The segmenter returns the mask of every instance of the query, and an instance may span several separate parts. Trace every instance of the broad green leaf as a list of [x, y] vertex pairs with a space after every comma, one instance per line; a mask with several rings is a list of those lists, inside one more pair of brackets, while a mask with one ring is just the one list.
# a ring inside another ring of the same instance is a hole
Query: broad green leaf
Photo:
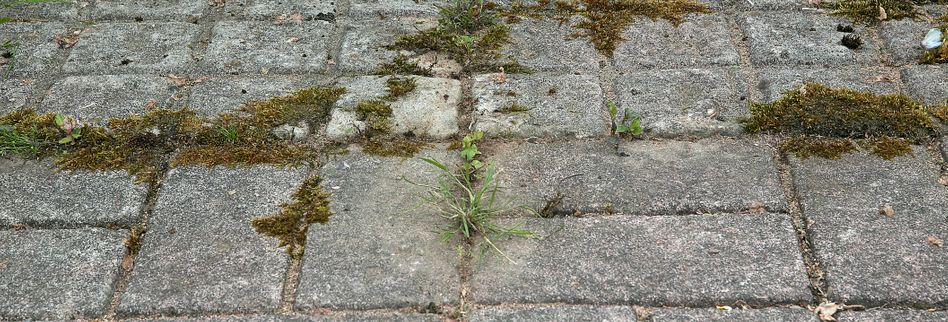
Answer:
[[65, 116], [61, 114], [57, 114], [55, 117], [55, 123], [56, 125], [61, 127], [64, 125], [65, 121]]
[[69, 143], [73, 141], [73, 138], [70, 136], [68, 136], [63, 138], [58, 141], [60, 144], [64, 144]]
[[618, 113], [618, 111], [617, 107], [615, 103], [611, 101], [608, 101], [607, 104], [609, 109], [610, 119], [612, 119], [614, 121]]

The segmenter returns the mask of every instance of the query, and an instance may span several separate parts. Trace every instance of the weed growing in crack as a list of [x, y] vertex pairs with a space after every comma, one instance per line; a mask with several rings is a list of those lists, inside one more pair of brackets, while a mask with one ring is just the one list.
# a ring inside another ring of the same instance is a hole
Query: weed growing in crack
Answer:
[[499, 172], [493, 164], [482, 162], [476, 158], [481, 154], [475, 143], [484, 137], [482, 132], [475, 132], [464, 137], [460, 154], [463, 163], [455, 170], [433, 158], [420, 158], [425, 162], [436, 168], [439, 174], [435, 184], [416, 183], [403, 178], [410, 183], [424, 188], [425, 192], [421, 198], [422, 204], [453, 223], [441, 230], [440, 238], [446, 242], [458, 237], [466, 240], [481, 239], [484, 243], [484, 251], [492, 250], [510, 260], [494, 242], [495, 239], [510, 236], [516, 236], [530, 238], [540, 238], [534, 232], [518, 227], [504, 227], [496, 223], [497, 217], [502, 214], [520, 209], [529, 211], [529, 208], [502, 199], [503, 190], [497, 179]]
[[320, 184], [322, 180], [318, 177], [312, 177], [303, 182], [298, 190], [294, 193], [292, 202], [282, 204], [280, 212], [267, 216], [259, 217], [252, 219], [251, 224], [258, 233], [277, 238], [280, 242], [279, 247], [287, 247], [287, 251], [294, 260], [302, 257], [306, 242], [306, 236], [310, 225], [317, 223], [326, 224], [332, 214], [329, 203], [329, 194], [322, 190]]
[[641, 117], [629, 108], [624, 108], [620, 119], [619, 116], [619, 110], [615, 103], [610, 101], [611, 102], [607, 102], [611, 122], [611, 133], [615, 136], [619, 137], [624, 136], [631, 136], [636, 137], [643, 134], [643, 129], [641, 125]]

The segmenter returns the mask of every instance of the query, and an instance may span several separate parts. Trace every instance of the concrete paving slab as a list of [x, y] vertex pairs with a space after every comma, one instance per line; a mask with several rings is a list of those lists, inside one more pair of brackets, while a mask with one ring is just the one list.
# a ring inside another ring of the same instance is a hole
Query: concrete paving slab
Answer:
[[624, 31], [623, 36], [626, 40], [618, 45], [614, 54], [615, 66], [621, 71], [633, 71], [656, 68], [685, 68], [719, 66], [733, 66], [739, 64], [740, 58], [737, 49], [731, 41], [731, 28], [724, 15], [715, 14], [711, 15], [691, 15], [680, 25], [676, 26], [665, 20], [639, 19]]
[[298, 15], [304, 20], [322, 20], [331, 21], [335, 20], [336, 14], [336, 0], [250, 0], [248, 4], [244, 5], [242, 12], [237, 16], [250, 19], [271, 21], [280, 16], [285, 16], [288, 20], [292, 16]]
[[380, 65], [391, 62], [399, 53], [382, 47], [393, 43], [398, 36], [410, 34], [437, 26], [437, 19], [433, 17], [389, 16], [378, 14], [374, 17], [368, 13], [352, 13], [362, 18], [352, 18], [345, 23], [346, 31], [342, 41], [339, 57], [338, 68], [346, 72], [371, 73]]
[[846, 18], [825, 15], [809, 11], [807, 12], [754, 12], [742, 14], [738, 21], [746, 37], [752, 63], [759, 66], [775, 65], [786, 66], [832, 66], [877, 65], [880, 61], [878, 44], [867, 34], [865, 29], [857, 29], [856, 34], [865, 42], [860, 48], [853, 50], [841, 45], [841, 38], [848, 33], [836, 32], [837, 24], [850, 24]]
[[63, 1], [59, 2], [26, 4], [13, 8], [0, 8], [0, 16], [5, 17], [9, 17], [15, 20], [20, 21], [48, 20], [75, 21], [80, 19], [79, 10], [80, 4], [75, 1]]
[[335, 28], [332, 23], [317, 20], [296, 22], [292, 21], [277, 25], [272, 22], [226, 21], [218, 22], [213, 31], [213, 35], [204, 58], [203, 67], [207, 72], [237, 74], [245, 73], [256, 74], [307, 74], [321, 72], [329, 59], [330, 40]]
[[8, 48], [0, 48], [0, 74], [5, 78], [35, 78], [56, 73], [61, 62], [61, 57], [66, 51], [57, 44], [55, 38], [57, 34], [64, 34], [68, 31], [64, 24], [56, 22], [48, 23], [6, 23], [0, 31], [0, 45], [8, 42], [14, 47]]
[[238, 315], [211, 317], [183, 318], [169, 318], [147, 319], [141, 320], [152, 322], [179, 321], [206, 322], [248, 322], [252, 321], [271, 322], [383, 322], [438, 322], [443, 321], [440, 316], [432, 314], [421, 314], [401, 313], [391, 314], [379, 313], [375, 314], [371, 313], [336, 313], [332, 315], [313, 316], [303, 315]]
[[899, 72], [893, 69], [873, 67], [869, 68], [831, 68], [827, 69], [803, 68], [796, 68], [790, 69], [779, 67], [760, 68], [757, 88], [763, 95], [764, 101], [771, 102], [781, 98], [787, 91], [798, 89], [806, 82], [813, 82], [833, 87], [853, 89], [860, 91], [867, 91], [879, 94], [894, 94], [900, 92], [897, 85]]
[[884, 46], [884, 52], [889, 55], [893, 63], [897, 65], [912, 65], [916, 64], [922, 56], [924, 49], [921, 44], [922, 40], [930, 29], [933, 28], [932, 24], [922, 21], [916, 21], [912, 19], [903, 19], [899, 20], [892, 20], [881, 23], [878, 28], [880, 37]]
[[935, 322], [938, 321], [943, 322], [948, 321], [948, 312], [944, 311], [940, 311], [932, 312], [924, 310], [912, 309], [873, 309], [865, 311], [846, 311], [839, 313], [838, 322], [885, 322], [908, 321], [916, 321], [920, 322], [925, 321]]
[[547, 20], [539, 21], [531, 19], [523, 19], [521, 22], [510, 26], [510, 43], [502, 48], [502, 53], [523, 65], [536, 71], [555, 72], [577, 72], [583, 74], [596, 74], [599, 69], [599, 54], [587, 39], [569, 39], [569, 35], [574, 32], [569, 22], [561, 24], [559, 22]]
[[63, 67], [64, 72], [72, 74], [133, 74], [137, 73], [154, 75], [185, 74], [192, 69], [193, 61], [191, 44], [197, 37], [201, 28], [194, 24], [179, 22], [160, 23], [156, 22], [146, 22], [144, 23], [102, 23], [91, 26], [81, 35], [79, 41], [72, 50]]
[[617, 306], [558, 306], [556, 307], [538, 307], [518, 308], [494, 307], [475, 309], [470, 315], [469, 321], [474, 322], [530, 321], [564, 321], [587, 322], [637, 322], [636, 314], [631, 307]]
[[110, 117], [122, 117], [134, 114], [141, 115], [147, 112], [150, 106], [157, 108], [172, 108], [183, 103], [175, 101], [178, 89], [171, 81], [164, 77], [143, 75], [109, 75], [107, 76], [75, 76], [67, 77], [56, 82], [38, 107], [38, 111], [62, 113], [72, 115], [77, 115], [84, 121], [100, 124]]
[[762, 321], [785, 322], [801, 322], [805, 321], [818, 322], [820, 321], [816, 314], [802, 307], [777, 307], [778, 308], [720, 310], [716, 308], [709, 308], [705, 309], [697, 308], [660, 308], [651, 310], [647, 321], [658, 322], [671, 322], [676, 321], [681, 322], [694, 321], [747, 322]]
[[218, 77], [209, 79], [194, 86], [189, 97], [188, 106], [203, 115], [212, 116], [225, 112], [232, 111], [249, 102], [268, 99], [279, 96], [290, 94], [294, 91], [299, 89], [299, 79], [294, 77], [277, 76], [273, 77]]
[[180, 21], [196, 22], [202, 16], [204, 12], [209, 6], [209, 1], [177, 0], [97, 0], [91, 10], [90, 16], [96, 20], [114, 20], [137, 21], [149, 20]]
[[906, 89], [906, 93], [911, 97], [929, 104], [936, 104], [948, 102], [948, 67], [942, 66], [935, 66], [922, 65], [910, 67], [902, 71], [902, 78]]
[[4, 113], [25, 108], [30, 101], [32, 93], [35, 89], [35, 80], [27, 79], [8, 79], [4, 80], [0, 80], [0, 113]]

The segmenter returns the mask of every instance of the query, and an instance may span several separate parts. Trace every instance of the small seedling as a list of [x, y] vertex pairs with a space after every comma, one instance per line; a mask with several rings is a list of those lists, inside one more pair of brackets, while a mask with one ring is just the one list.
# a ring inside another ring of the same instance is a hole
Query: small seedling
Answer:
[[23, 154], [23, 153], [38, 154], [39, 152], [39, 146], [37, 145], [36, 130], [35, 126], [29, 133], [21, 133], [11, 126], [0, 126], [0, 155], [4, 155], [8, 153]]
[[618, 109], [615, 103], [610, 101], [607, 104], [609, 108], [609, 114], [612, 121], [612, 130], [613, 134], [618, 136], [625, 135], [639, 136], [643, 134], [643, 130], [641, 126], [641, 117], [629, 108], [625, 108], [623, 111], [622, 118], [618, 120]]
[[81, 128], [82, 126], [77, 118], [69, 117], [58, 113], [55, 117], [55, 124], [64, 132], [66, 136], [60, 139], [57, 143], [64, 144], [69, 144], [73, 143], [81, 137]]
[[226, 125], [228, 126], [219, 125], [217, 128], [217, 132], [223, 136], [227, 142], [233, 143], [237, 142], [239, 137], [236, 125]]

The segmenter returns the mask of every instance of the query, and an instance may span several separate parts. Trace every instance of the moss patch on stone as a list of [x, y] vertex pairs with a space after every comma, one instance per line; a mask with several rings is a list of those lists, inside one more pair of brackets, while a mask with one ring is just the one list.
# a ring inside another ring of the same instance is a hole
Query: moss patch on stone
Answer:
[[879, 95], [847, 89], [839, 89], [812, 83], [808, 83], [798, 88], [787, 92], [783, 97], [772, 103], [757, 103], [751, 105], [751, 117], [742, 120], [745, 130], [750, 133], [766, 133], [786, 135], [792, 137], [781, 144], [784, 150], [802, 157], [817, 156], [829, 158], [836, 158], [855, 149], [854, 140], [863, 140], [863, 146], [869, 147], [872, 153], [885, 158], [890, 158], [910, 152], [910, 144], [933, 137], [937, 132], [929, 106], [915, 101], [903, 95]]
[[390, 101], [394, 101], [403, 96], [415, 90], [417, 86], [415, 78], [407, 77], [393, 77], [386, 79], [386, 95], [382, 97], [383, 100]]
[[320, 177], [311, 177], [303, 182], [301, 186], [294, 194], [291, 202], [280, 205], [281, 211], [275, 214], [252, 219], [251, 224], [258, 233], [277, 238], [280, 242], [279, 247], [287, 247], [287, 251], [291, 257], [298, 259], [302, 257], [306, 241], [306, 235], [310, 226], [315, 223], [326, 224], [332, 214], [329, 200], [330, 194], [323, 191], [320, 185], [321, 181]]
[[916, 18], [924, 16], [924, 10], [920, 9], [917, 5], [936, 4], [948, 4], [948, 1], [942, 0], [840, 0], [836, 1], [827, 1], [820, 5], [823, 8], [828, 10], [831, 15], [845, 16], [851, 19], [855, 23], [872, 24], [888, 20], [896, 20], [906, 18]]
[[409, 57], [399, 54], [394, 58], [392, 62], [382, 64], [373, 71], [373, 74], [378, 75], [414, 75], [431, 77], [432, 74], [430, 69], [420, 67], [417, 62], [413, 62]]
[[519, 103], [515, 102], [508, 105], [502, 107], [496, 110], [496, 112], [504, 114], [519, 113], [527, 113], [530, 109], [526, 106]]

